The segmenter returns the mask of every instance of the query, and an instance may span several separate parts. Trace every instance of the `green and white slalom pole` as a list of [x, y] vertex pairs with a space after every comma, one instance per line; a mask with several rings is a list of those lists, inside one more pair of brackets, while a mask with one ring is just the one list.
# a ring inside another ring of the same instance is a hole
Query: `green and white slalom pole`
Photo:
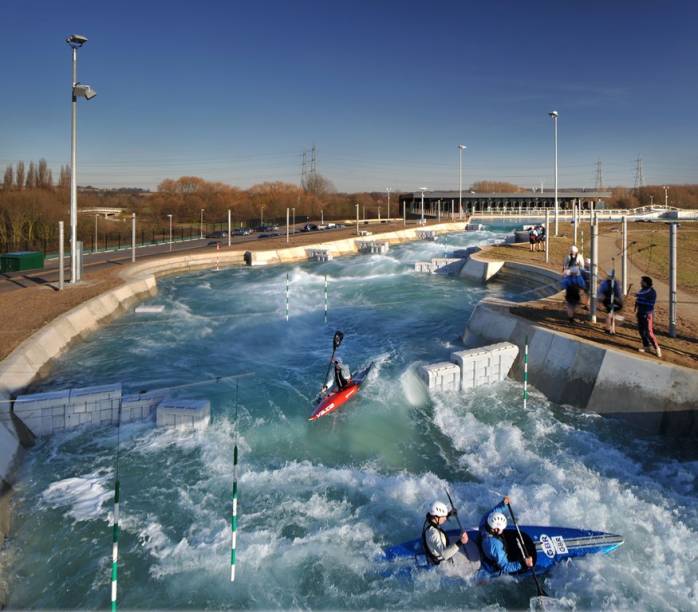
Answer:
[[233, 478], [234, 478], [232, 496], [231, 536], [231, 568], [230, 579], [232, 583], [235, 579], [236, 561], [237, 529], [237, 475], [238, 453], [237, 439], [238, 435], [238, 385], [236, 382], [236, 394], [235, 425], [236, 429], [235, 436], [234, 455]]
[[327, 323], [328, 307], [328, 285], [327, 276], [325, 273], [324, 282], [324, 320], [325, 324]]
[[523, 386], [523, 408], [525, 412], [527, 405], [528, 394], [527, 390], [528, 378], [528, 338], [527, 335], [525, 339], [524, 354], [524, 363]]
[[121, 413], [121, 401], [119, 403], [117, 431], [116, 468], [115, 493], [113, 511], [113, 524], [112, 537], [113, 535], [112, 556], [111, 587], [111, 606], [112, 612], [117, 611], [117, 588], [118, 566], [118, 551], [119, 527], [119, 509], [120, 491], [119, 468], [120, 433]]
[[289, 275], [287, 271], [286, 276], [286, 321], [290, 320], [289, 319]]

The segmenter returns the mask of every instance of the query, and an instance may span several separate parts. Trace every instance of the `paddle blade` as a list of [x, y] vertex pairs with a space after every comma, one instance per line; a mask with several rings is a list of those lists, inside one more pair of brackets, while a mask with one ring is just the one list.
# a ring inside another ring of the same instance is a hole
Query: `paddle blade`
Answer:
[[544, 596], [538, 596], [530, 598], [530, 612], [547, 612], [567, 610], [573, 609], [565, 602], [560, 599]]
[[333, 350], [336, 350], [340, 345], [342, 341], [344, 336], [343, 332], [339, 331], [335, 332], [333, 339]]

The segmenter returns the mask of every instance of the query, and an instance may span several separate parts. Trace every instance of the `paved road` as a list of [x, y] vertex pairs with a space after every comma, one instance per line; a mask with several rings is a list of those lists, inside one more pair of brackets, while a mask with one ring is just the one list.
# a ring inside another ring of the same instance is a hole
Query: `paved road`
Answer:
[[[58, 266], [59, 266], [58, 258], [47, 260], [44, 269], [40, 270], [6, 273], [0, 275], [0, 293], [48, 283], [57, 283], [59, 279]], [[117, 251], [99, 252], [95, 254], [85, 255], [85, 270], [94, 271], [122, 264], [131, 261], [131, 249]], [[215, 244], [217, 240], [205, 238], [182, 242], [176, 242], [172, 244], [172, 252], [195, 251]], [[137, 261], [147, 257], [161, 256], [170, 252], [170, 244], [160, 244], [137, 248], [136, 253]], [[257, 238], [253, 235], [246, 237], [235, 237], [231, 239], [231, 244], [242, 244], [253, 241]], [[66, 257], [65, 264], [66, 268], [65, 277], [66, 283], [70, 276], [70, 267], [69, 258]], [[222, 246], [227, 246], [227, 237], [221, 241]]]
[[[44, 269], [40, 270], [6, 273], [0, 275], [0, 293], [21, 289], [38, 285], [58, 283], [59, 277], [58, 268], [59, 264], [57, 259], [46, 260]], [[102, 252], [85, 255], [85, 270], [94, 271], [123, 264], [131, 261], [131, 248], [125, 250]], [[206, 238], [180, 242], [173, 242], [172, 247], [172, 252], [194, 251], [214, 245], [218, 242], [227, 247], [227, 238], [219, 239]], [[170, 245], [166, 243], [157, 245], [147, 246], [137, 248], [136, 255], [137, 261], [147, 258], [166, 255], [170, 252]], [[257, 244], [259, 234], [254, 233], [248, 236], [241, 237], [235, 236], [231, 238], [231, 245]], [[65, 259], [65, 280], [68, 281], [70, 276], [70, 267], [69, 258]], [[336, 230], [325, 230], [319, 234], [330, 234]], [[298, 234], [303, 226], [297, 224], [296, 230]], [[285, 231], [278, 230], [281, 236], [285, 236]]]

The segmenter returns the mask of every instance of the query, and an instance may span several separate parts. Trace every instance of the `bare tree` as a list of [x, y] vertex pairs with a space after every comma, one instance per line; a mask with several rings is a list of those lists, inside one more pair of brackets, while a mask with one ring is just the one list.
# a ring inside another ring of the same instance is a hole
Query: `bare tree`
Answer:
[[25, 166], [23, 161], [19, 161], [17, 164], [15, 176], [16, 186], [18, 190], [22, 190], [25, 186], [25, 180], [26, 176], [25, 171]]
[[36, 167], [33, 161], [30, 161], [25, 183], [25, 187], [28, 189], [36, 188], [37, 184], [37, 172]]
[[45, 159], [41, 158], [38, 163], [37, 178], [37, 187], [45, 189], [49, 187], [48, 180], [48, 172], [49, 174], [47, 163]]
[[327, 178], [317, 173], [313, 173], [303, 180], [303, 188], [306, 192], [318, 195], [322, 195], [335, 192], [336, 190], [334, 184]]
[[10, 163], [6, 168], [4, 175], [3, 188], [6, 192], [13, 188], [13, 182], [14, 178], [13, 173], [13, 168]]

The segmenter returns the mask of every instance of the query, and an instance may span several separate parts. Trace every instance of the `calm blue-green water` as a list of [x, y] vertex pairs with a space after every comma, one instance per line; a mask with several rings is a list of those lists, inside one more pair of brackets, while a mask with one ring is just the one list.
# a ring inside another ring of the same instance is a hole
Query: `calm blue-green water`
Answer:
[[[126, 315], [61, 357], [41, 389], [122, 381], [129, 391], [178, 386], [246, 372], [254, 376], [182, 388], [172, 393], [212, 400], [213, 422], [205, 433], [177, 433], [143, 424], [122, 427], [119, 464], [122, 495], [119, 601], [122, 608], [438, 608], [527, 607], [534, 585], [505, 580], [484, 587], [450, 578], [440, 571], [417, 574], [411, 580], [386, 577], [374, 558], [384, 546], [418, 536], [426, 506], [450, 486], [465, 524], [473, 524], [505, 492], [511, 496], [521, 522], [584, 527], [624, 534], [627, 544], [612, 555], [587, 558], [557, 569], [546, 578], [547, 588], [578, 608], [692, 609], [698, 592], [696, 481], [698, 462], [681, 457], [669, 441], [638, 439], [622, 424], [552, 404], [534, 390], [526, 411], [522, 410], [520, 384], [510, 381], [469, 394], [427, 397], [413, 375], [416, 363], [443, 360], [460, 347], [460, 337], [473, 306], [485, 295], [515, 296], [515, 288], [490, 283], [487, 288], [457, 279], [413, 273], [413, 263], [495, 236], [498, 231], [454, 236], [436, 243], [417, 243], [392, 249], [387, 256], [364, 256], [325, 263], [201, 273], [160, 281], [160, 294], [151, 302], [167, 306], [164, 315]], [[15, 533], [2, 553], [2, 580], [11, 584], [9, 606], [17, 608], [107, 608], [110, 599], [111, 517], [117, 437], [112, 427], [62, 434], [40, 442], [30, 453], [17, 488]], [[360, 396], [330, 417], [309, 424], [310, 403], [322, 383], [335, 328], [346, 334], [339, 353], [355, 369], [374, 360], [376, 365]], [[235, 437], [240, 447], [238, 578], [229, 583], [229, 519]], [[323, 321], [324, 275], [329, 280], [329, 323]], [[290, 283], [290, 321], [284, 320], [286, 274]], [[234, 421], [236, 388], [240, 415]]]

